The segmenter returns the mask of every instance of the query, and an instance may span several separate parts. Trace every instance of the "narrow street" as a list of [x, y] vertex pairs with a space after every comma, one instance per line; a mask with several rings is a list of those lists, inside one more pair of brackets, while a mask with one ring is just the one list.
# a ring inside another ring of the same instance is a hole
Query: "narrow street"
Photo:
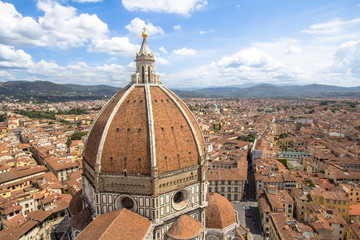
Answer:
[[264, 240], [260, 216], [259, 214], [258, 203], [256, 200], [256, 191], [254, 179], [252, 158], [250, 153], [248, 156], [248, 165], [247, 178], [248, 180], [245, 186], [245, 190], [244, 197], [243, 201], [237, 204], [233, 204], [236, 211], [238, 211], [239, 220], [245, 227], [249, 228], [254, 240]]

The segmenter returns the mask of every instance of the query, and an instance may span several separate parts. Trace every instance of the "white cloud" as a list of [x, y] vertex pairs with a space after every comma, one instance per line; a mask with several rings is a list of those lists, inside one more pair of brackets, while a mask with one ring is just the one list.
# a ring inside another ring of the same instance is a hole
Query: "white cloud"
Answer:
[[89, 52], [106, 52], [112, 55], [120, 55], [131, 56], [135, 56], [135, 53], [140, 49], [140, 45], [135, 45], [129, 42], [129, 39], [126, 37], [113, 37], [115, 38], [107, 39], [94, 39], [88, 49]]
[[[334, 55], [334, 61], [330, 68], [330, 71], [334, 73], [340, 73], [346, 75], [352, 75], [355, 77], [359, 78], [360, 76], [360, 40], [356, 40], [358, 41], [351, 41], [343, 43], [337, 50]], [[358, 80], [359, 82], [358, 86], [359, 84], [360, 86], [360, 80]]]
[[33, 65], [32, 57], [21, 49], [17, 50], [13, 47], [0, 44], [0, 68], [27, 68]]
[[282, 38], [266, 42], [255, 42], [249, 47], [227, 56], [222, 57], [218, 60], [210, 64], [200, 66], [167, 75], [162, 81], [172, 87], [181, 85], [196, 86], [214, 86], [239, 84], [251, 81], [257, 83], [292, 84], [309, 84], [314, 83], [349, 86], [360, 86], [360, 37], [359, 18], [347, 21], [339, 20], [312, 26], [308, 28], [315, 31], [299, 35], [298, 38]]
[[[245, 48], [229, 56], [225, 56], [210, 64], [174, 73], [169, 75], [165, 79], [161, 80], [166, 84], [169, 84], [169, 87], [173, 87], [181, 85], [196, 86], [200, 86], [204, 87], [209, 86], [221, 86], [242, 84], [247, 82], [262, 83], [266, 82], [275, 84], [286, 83], [296, 83], [296, 81], [303, 81], [304, 73], [302, 69], [292, 65], [289, 65], [285, 62], [280, 61], [281, 58], [276, 58], [268, 52], [257, 46], [251, 46], [253, 47]], [[269, 42], [271, 43], [261, 43], [265, 46], [271, 45], [272, 47], [276, 46], [275, 52], [282, 48], [282, 54], [287, 57], [286, 49], [282, 44]], [[293, 41], [284, 41], [288, 44], [293, 43]], [[261, 42], [256, 44], [260, 46]], [[297, 55], [291, 55], [295, 57]]]
[[109, 31], [106, 23], [102, 22], [96, 15], [82, 14], [78, 15], [75, 8], [67, 6], [62, 6], [56, 2], [44, 1], [39, 1], [37, 5], [40, 10], [44, 11], [44, 16], [40, 17], [37, 21], [30, 17], [23, 17], [15, 8], [13, 4], [0, 2], [0, 43], [9, 45], [24, 46], [53, 46], [63, 48], [75, 47], [84, 45], [88, 40], [98, 38], [105, 38]]
[[117, 60], [117, 58], [116, 57], [112, 57], [108, 59], [107, 58], [106, 62], [112, 62]]
[[181, 1], [175, 0], [122, 0], [124, 7], [129, 11], [141, 11], [146, 12], [150, 11], [157, 12], [174, 13], [189, 16], [192, 11], [203, 9], [207, 4], [207, 0], [185, 0]]
[[1, 78], [0, 82], [4, 81], [4, 79], [7, 81], [12, 80], [16, 80], [16, 77], [12, 74], [10, 73], [6, 70], [0, 70], [0, 76]]
[[102, 0], [72, 0], [72, 1], [81, 3], [90, 2], [94, 3], [104, 1]]
[[161, 57], [155, 57], [156, 62], [161, 65], [170, 65], [170, 62], [167, 60]]
[[203, 35], [215, 32], [212, 30], [200, 30], [200, 34]]
[[162, 46], [158, 49], [164, 54], [167, 54], [168, 53], [166, 49], [164, 49], [166, 48]]
[[218, 61], [217, 65], [223, 67], [233, 67], [246, 66], [256, 68], [265, 68], [263, 67], [271, 68], [276, 68], [281, 66], [281, 64], [266, 53], [265, 52], [260, 50], [255, 47], [250, 48], [244, 49], [240, 51], [229, 57], [224, 57]]
[[173, 49], [173, 53], [178, 55], [187, 56], [194, 55], [196, 54], [196, 50], [192, 49], [190, 49], [183, 47], [185, 48], [174, 50]]
[[174, 25], [173, 29], [176, 30], [181, 30], [182, 29], [181, 25]]
[[107, 84], [117, 86], [124, 86], [130, 82], [131, 75], [135, 70], [134, 64], [130, 64], [126, 66], [115, 64], [107, 64], [94, 66], [90, 66], [84, 62], [77, 62], [77, 63], [65, 66], [60, 66], [54, 62], [49, 62], [42, 60], [27, 69], [7, 69], [0, 73], [4, 81], [13, 80], [17, 79], [12, 76], [13, 73], [17, 74], [22, 73], [24, 77], [22, 79], [31, 81], [40, 80], [47, 80], [58, 83], [68, 83], [87, 84], [91, 85], [98, 84]]
[[315, 24], [310, 26], [310, 29], [305, 30], [301, 31], [304, 33], [317, 34], [336, 34], [341, 32], [348, 28], [352, 27], [360, 23], [360, 18], [356, 18], [356, 19], [345, 21], [337, 19], [333, 21], [324, 23]]
[[130, 24], [124, 27], [129, 30], [130, 33], [136, 36], [141, 36], [141, 34], [143, 31], [144, 25], [146, 28], [146, 33], [149, 35], [164, 34], [164, 32], [162, 28], [158, 26], [154, 26], [152, 23], [148, 22], [148, 24], [145, 24], [145, 21], [144, 21], [139, 18], [135, 18], [131, 20]]

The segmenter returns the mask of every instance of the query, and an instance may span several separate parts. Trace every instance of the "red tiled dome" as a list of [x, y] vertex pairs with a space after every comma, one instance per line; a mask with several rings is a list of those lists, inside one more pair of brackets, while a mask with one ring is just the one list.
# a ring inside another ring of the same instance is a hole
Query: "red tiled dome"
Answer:
[[201, 131], [193, 115], [183, 102], [173, 93], [162, 85], [145, 85], [131, 84], [118, 93], [105, 105], [96, 118], [89, 132], [83, 159], [96, 171], [102, 173], [122, 173], [125, 169], [129, 175], [138, 174], [150, 176], [152, 167], [156, 166], [159, 174], [199, 164], [199, 157], [204, 153], [204, 143]]
[[170, 238], [179, 240], [182, 239], [192, 239], [196, 237], [201, 233], [202, 229], [202, 224], [197, 220], [185, 214], [183, 215], [182, 215], [171, 225], [170, 229], [166, 233]]
[[208, 205], [206, 208], [206, 227], [209, 228], [223, 229], [232, 224], [236, 222], [234, 209], [231, 203], [224, 197], [219, 194], [211, 192], [207, 196]]
[[81, 193], [82, 195], [82, 190], [79, 190], [79, 191], [75, 193], [69, 204], [69, 207], [68, 207], [71, 214], [72, 215], [76, 215], [83, 209], [82, 204]]

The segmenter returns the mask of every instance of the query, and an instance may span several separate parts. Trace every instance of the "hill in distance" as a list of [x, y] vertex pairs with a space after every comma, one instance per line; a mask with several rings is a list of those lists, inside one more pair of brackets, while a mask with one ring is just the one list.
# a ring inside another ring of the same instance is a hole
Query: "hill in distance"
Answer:
[[231, 87], [217, 87], [198, 89], [194, 91], [206, 94], [211, 94], [223, 97], [237, 97], [260, 98], [282, 98], [280, 97], [289, 98], [298, 98], [311, 97], [315, 98], [338, 97], [360, 97], [360, 86], [356, 87], [341, 87], [328, 85], [314, 84], [299, 86], [294, 85], [292, 86], [279, 86], [268, 84], [261, 84], [245, 88]]
[[[12, 96], [17, 99], [24, 100], [28, 100], [31, 98], [41, 101], [45, 101], [56, 102], [60, 101], [83, 100], [105, 99], [109, 98], [122, 89], [121, 88], [105, 85], [88, 85], [66, 84], [58, 84], [48, 81], [9, 81], [7, 82], [0, 83], [0, 96], [8, 97]], [[174, 90], [175, 93], [181, 97], [197, 97], [201, 98], [208, 97], [217, 97], [217, 96], [205, 93], [186, 91], [178, 90]]]
[[[315, 84], [300, 86], [280, 86], [268, 84], [260, 84], [254, 86], [246, 87], [242, 85], [237, 86], [215, 87], [196, 89], [191, 91], [187, 90], [174, 89], [173, 91], [182, 98], [187, 97], [191, 98], [228, 97], [265, 98], [297, 98], [312, 97], [316, 98], [337, 97], [360, 97], [360, 87], [341, 87], [326, 85]], [[64, 101], [79, 100], [106, 99], [112, 96], [122, 88], [105, 85], [88, 85], [66, 84], [58, 84], [48, 81], [9, 81], [0, 83], [0, 96], [12, 97], [22, 100], [27, 100], [31, 98], [41, 101]]]

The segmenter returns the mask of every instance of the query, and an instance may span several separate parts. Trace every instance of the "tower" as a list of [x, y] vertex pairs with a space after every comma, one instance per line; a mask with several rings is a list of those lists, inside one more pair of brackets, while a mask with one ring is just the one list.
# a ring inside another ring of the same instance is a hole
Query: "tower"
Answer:
[[[136, 71], [131, 77], [131, 83], [111, 98], [96, 117], [89, 131], [83, 158], [83, 186], [82, 190], [83, 208], [88, 207], [91, 211], [94, 218], [118, 210], [125, 208], [150, 220], [152, 228], [150, 236], [155, 239], [176, 239], [179, 233], [177, 226], [191, 224], [198, 227], [190, 234], [193, 239], [205, 239], [205, 209], [207, 205], [206, 196], [207, 188], [206, 184], [205, 145], [200, 128], [195, 118], [184, 102], [171, 91], [160, 83], [160, 78], [154, 68], [155, 59], [146, 40], [147, 35], [144, 29], [142, 44], [140, 50], [136, 55]], [[175, 221], [174, 227], [170, 228]]]
[[153, 53], [151, 52], [149, 47], [147, 41], [146, 42], [147, 35], [144, 27], [144, 32], [142, 33], [143, 39], [143, 40], [139, 53], [136, 54], [136, 73], [131, 76], [132, 82], [132, 83], [139, 84], [160, 84], [160, 80], [159, 82], [160, 76], [155, 72], [154, 65], [155, 61]]

